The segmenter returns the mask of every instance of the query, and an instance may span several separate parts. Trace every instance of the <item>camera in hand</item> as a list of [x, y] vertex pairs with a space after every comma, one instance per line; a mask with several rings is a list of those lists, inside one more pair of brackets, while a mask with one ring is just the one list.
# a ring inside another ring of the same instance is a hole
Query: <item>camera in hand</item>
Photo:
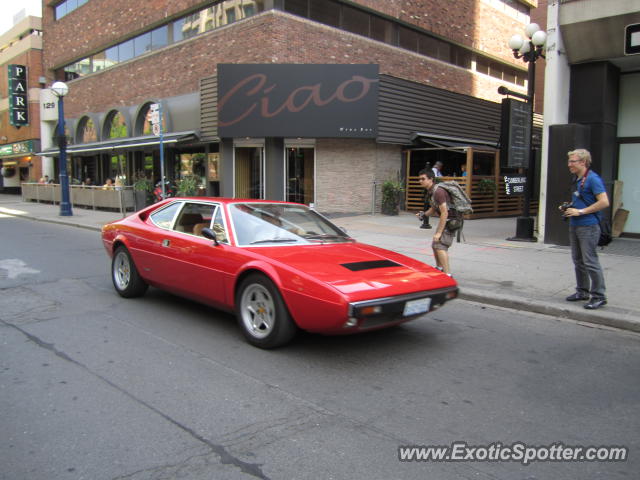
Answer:
[[572, 203], [570, 202], [563, 202], [559, 207], [559, 209], [563, 212], [565, 212], [567, 209], [572, 207]]
[[563, 220], [567, 221], [566, 220], [567, 218], [564, 214], [568, 208], [570, 208], [573, 206], [571, 202], [564, 202], [559, 206], [559, 210], [562, 212], [563, 216]]

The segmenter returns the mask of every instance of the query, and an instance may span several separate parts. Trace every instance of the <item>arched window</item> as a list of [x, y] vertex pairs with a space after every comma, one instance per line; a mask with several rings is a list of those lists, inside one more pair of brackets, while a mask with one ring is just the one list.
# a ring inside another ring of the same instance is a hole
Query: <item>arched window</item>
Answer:
[[[74, 138], [68, 122], [65, 122], [64, 126], [64, 130], [66, 139], [66, 145], [70, 145], [74, 144]], [[53, 139], [53, 144], [57, 147], [59, 147], [59, 143], [58, 139], [59, 133], [59, 123], [57, 123], [54, 130]]]
[[80, 120], [78, 128], [77, 135], [78, 143], [89, 143], [98, 141], [97, 135], [97, 131], [95, 127], [94, 121], [89, 117], [85, 116]]
[[109, 114], [108, 119], [106, 123], [105, 130], [107, 137], [111, 139], [116, 138], [123, 138], [128, 136], [126, 120], [123, 114], [117, 111], [114, 111]]
[[[136, 123], [137, 128], [136, 130], [140, 132], [140, 135], [152, 135], [153, 133], [152, 125], [151, 120], [152, 115], [151, 108], [152, 103], [148, 103], [141, 109]], [[166, 114], [163, 110], [162, 121], [162, 131], [166, 133], [167, 131], [166, 118]]]

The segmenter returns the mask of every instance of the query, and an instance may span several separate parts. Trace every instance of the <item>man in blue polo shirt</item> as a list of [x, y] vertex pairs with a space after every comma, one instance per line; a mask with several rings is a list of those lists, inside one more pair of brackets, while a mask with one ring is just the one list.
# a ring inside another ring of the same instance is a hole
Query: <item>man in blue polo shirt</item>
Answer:
[[609, 207], [609, 201], [602, 178], [590, 169], [591, 163], [591, 153], [583, 148], [568, 152], [568, 168], [576, 177], [571, 207], [565, 210], [564, 215], [570, 218], [570, 240], [576, 278], [576, 292], [565, 299], [569, 301], [587, 301], [583, 308], [594, 310], [606, 305], [605, 284], [603, 272], [597, 253], [597, 245], [600, 234], [599, 219], [599, 211]]

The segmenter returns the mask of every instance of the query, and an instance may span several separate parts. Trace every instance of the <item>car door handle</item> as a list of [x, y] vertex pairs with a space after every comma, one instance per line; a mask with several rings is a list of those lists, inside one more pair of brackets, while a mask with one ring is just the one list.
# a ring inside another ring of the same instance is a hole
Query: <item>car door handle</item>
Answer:
[[171, 242], [170, 241], [169, 239], [163, 239], [162, 242], [162, 246], [165, 247], [169, 247]]

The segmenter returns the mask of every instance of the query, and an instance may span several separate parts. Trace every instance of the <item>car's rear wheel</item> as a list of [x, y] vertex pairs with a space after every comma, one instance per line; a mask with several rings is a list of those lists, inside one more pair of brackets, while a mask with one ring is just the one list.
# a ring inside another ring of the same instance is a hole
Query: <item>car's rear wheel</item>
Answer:
[[251, 274], [243, 280], [237, 291], [236, 300], [236, 313], [239, 325], [249, 343], [262, 348], [273, 348], [281, 346], [289, 342], [296, 334], [297, 328], [288, 311], [280, 293], [271, 280], [261, 274]]
[[130, 298], [140, 296], [144, 294], [148, 287], [147, 283], [141, 278], [129, 253], [125, 247], [119, 246], [115, 252], [112, 261], [112, 278], [115, 289], [119, 295], [126, 298]]

